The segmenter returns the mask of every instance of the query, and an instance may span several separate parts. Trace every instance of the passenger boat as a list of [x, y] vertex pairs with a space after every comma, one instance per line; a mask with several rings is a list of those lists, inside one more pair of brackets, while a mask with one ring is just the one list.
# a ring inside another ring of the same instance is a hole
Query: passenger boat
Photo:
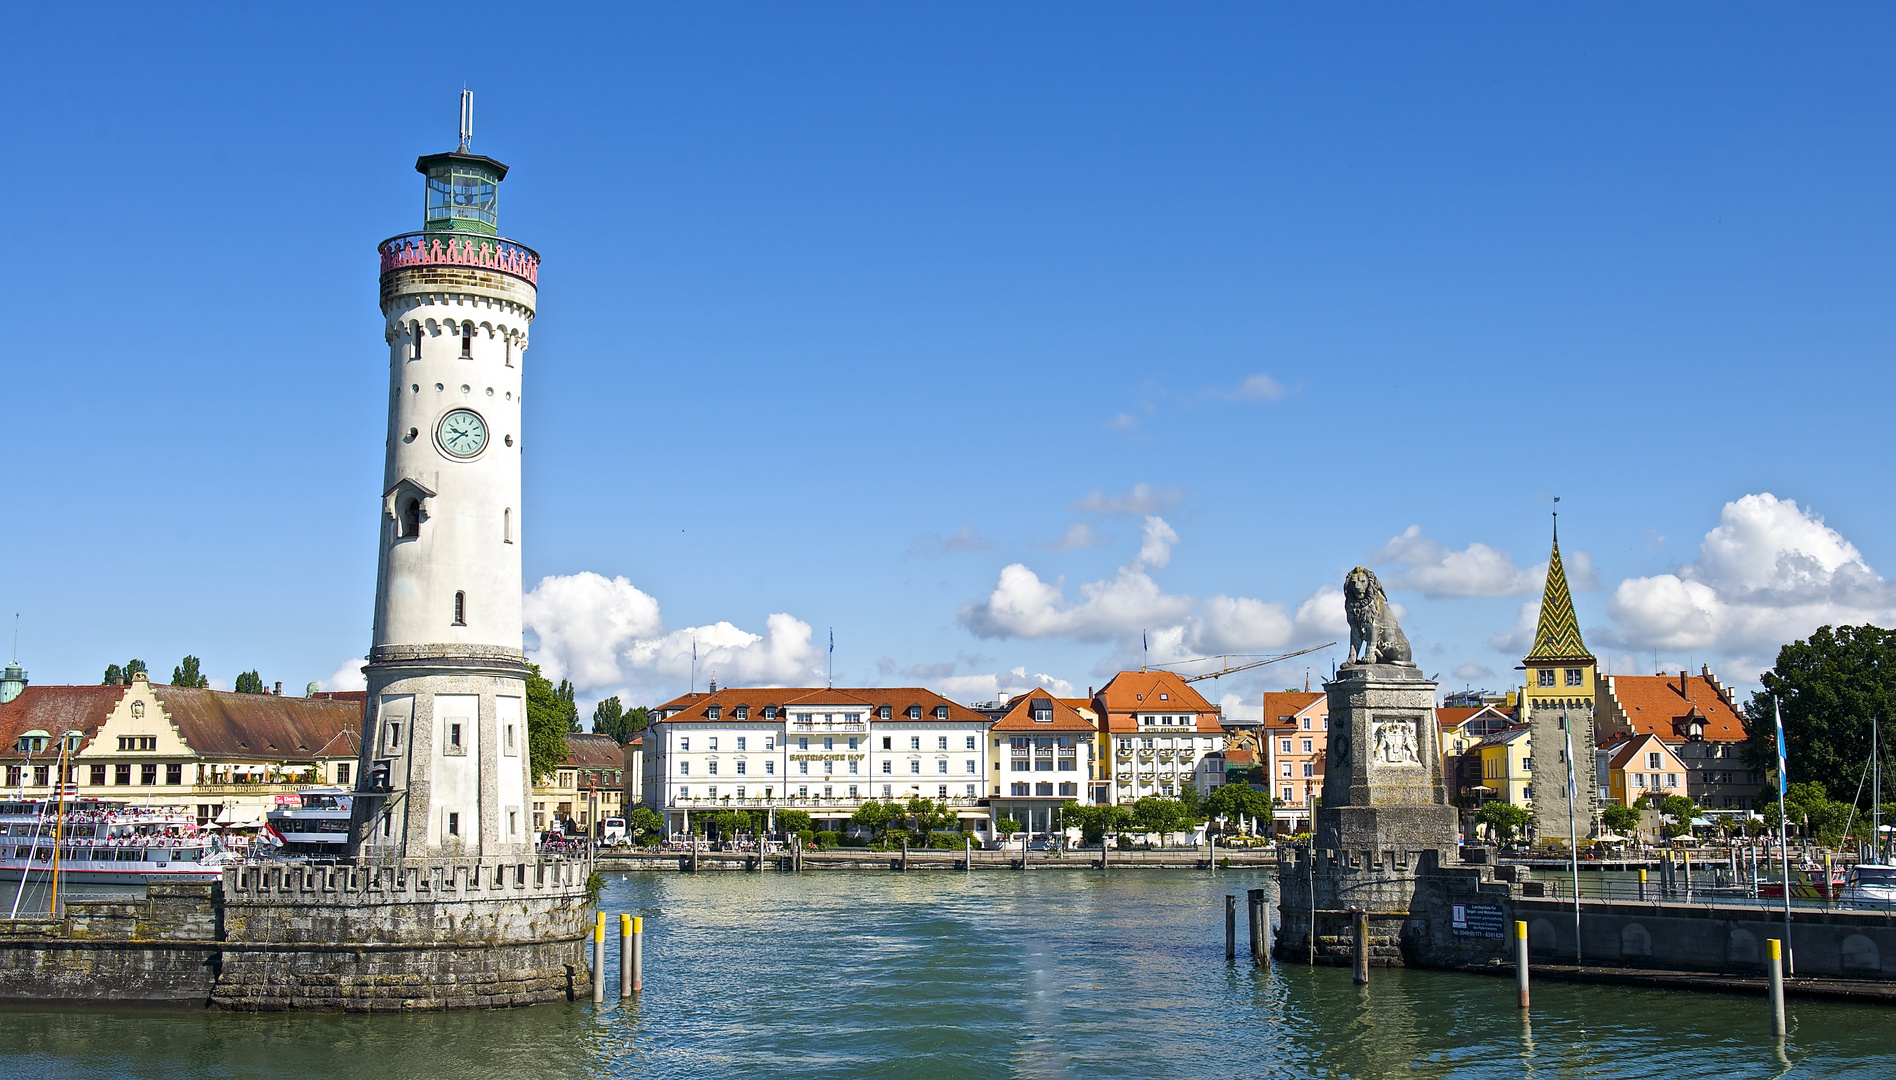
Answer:
[[[1846, 882], [1846, 871], [1841, 867], [1834, 868], [1827, 876], [1824, 866], [1817, 865], [1806, 865], [1792, 869], [1790, 896], [1794, 899], [1823, 900], [1835, 900], [1841, 896]], [[1760, 898], [1781, 898], [1785, 895], [1782, 880], [1764, 880], [1758, 883], [1757, 893]]]
[[222, 874], [222, 864], [232, 857], [215, 838], [201, 831], [194, 816], [180, 807], [137, 807], [126, 803], [91, 799], [68, 799], [61, 808], [55, 799], [0, 800], [0, 881], [20, 881], [24, 874], [35, 881], [52, 876], [56, 847], [60, 881], [73, 884], [142, 883], [154, 876], [214, 879]]
[[332, 786], [303, 789], [298, 793], [299, 805], [272, 810], [266, 816], [272, 838], [282, 845], [281, 854], [303, 858], [345, 855], [347, 850], [354, 792], [352, 788]]
[[1845, 902], [1869, 906], [1896, 907], [1896, 865], [1858, 864], [1851, 871], [1841, 897]]

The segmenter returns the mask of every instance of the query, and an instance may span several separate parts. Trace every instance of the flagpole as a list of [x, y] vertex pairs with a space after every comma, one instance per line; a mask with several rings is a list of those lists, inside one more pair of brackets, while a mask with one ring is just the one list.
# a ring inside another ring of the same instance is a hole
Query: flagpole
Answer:
[[1576, 967], [1582, 963], [1581, 929], [1581, 907], [1578, 881], [1577, 839], [1574, 812], [1574, 804], [1578, 796], [1571, 735], [1571, 717], [1567, 709], [1563, 706], [1563, 725], [1566, 742], [1566, 754], [1568, 797], [1567, 813], [1569, 826], [1570, 854], [1574, 900], [1574, 915], [1576, 942]]
[[1786, 799], [1788, 787], [1786, 773], [1787, 762], [1784, 731], [1778, 699], [1774, 694], [1773, 702], [1776, 733], [1780, 819], [1780, 849], [1782, 876], [1785, 931], [1784, 956], [1788, 973], [1794, 976], [1794, 955], [1791, 939], [1791, 880], [1789, 875], [1787, 816]]

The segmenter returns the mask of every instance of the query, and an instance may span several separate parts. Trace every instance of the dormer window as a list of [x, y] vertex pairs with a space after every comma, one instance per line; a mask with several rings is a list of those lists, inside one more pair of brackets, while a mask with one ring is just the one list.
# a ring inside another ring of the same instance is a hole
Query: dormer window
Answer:
[[734, 719], [740, 721], [748, 720], [748, 707], [741, 705], [734, 708]]
[[907, 717], [912, 720], [919, 720], [921, 717], [921, 707], [918, 705], [911, 705], [906, 712]]
[[889, 720], [891, 717], [891, 706], [887, 705], [881, 705], [877, 711], [877, 717], [882, 720]]
[[948, 705], [942, 704], [936, 706], [934, 712], [935, 718], [942, 720], [947, 720], [949, 713]]
[[720, 719], [721, 715], [721, 708], [716, 705], [708, 706], [707, 713], [707, 718], [712, 721], [716, 721]]
[[1035, 703], [1032, 709], [1032, 718], [1035, 723], [1051, 723], [1053, 718], [1051, 703], [1043, 700]]
[[775, 720], [777, 717], [777, 707], [768, 705], [764, 707], [763, 716], [765, 720]]

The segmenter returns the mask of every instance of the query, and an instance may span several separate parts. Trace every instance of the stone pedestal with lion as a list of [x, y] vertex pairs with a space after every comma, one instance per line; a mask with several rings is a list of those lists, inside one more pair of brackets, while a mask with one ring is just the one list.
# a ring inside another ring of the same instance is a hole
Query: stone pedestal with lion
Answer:
[[1403, 965], [1402, 939], [1419, 877], [1458, 859], [1458, 811], [1448, 802], [1434, 710], [1436, 686], [1410, 662], [1409, 648], [1372, 573], [1359, 567], [1346, 581], [1346, 603], [1352, 623], [1352, 657], [1327, 684], [1329, 733], [1325, 780], [1312, 843], [1279, 867], [1280, 926], [1275, 945], [1281, 958], [1341, 964], [1351, 963], [1353, 912], [1366, 911], [1370, 920], [1371, 964]]

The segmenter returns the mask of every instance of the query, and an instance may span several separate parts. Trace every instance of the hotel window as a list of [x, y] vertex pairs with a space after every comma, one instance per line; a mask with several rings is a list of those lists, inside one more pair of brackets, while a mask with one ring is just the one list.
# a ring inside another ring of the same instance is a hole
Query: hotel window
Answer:
[[1579, 668], [1569, 668], [1565, 670], [1565, 685], [1569, 687], [1577, 687], [1583, 685], [1583, 671]]
[[855, 799], [859, 798], [858, 788], [855, 784], [848, 787], [848, 798]]
[[690, 745], [689, 737], [680, 737], [679, 742], [679, 747], [680, 751], [689, 751]]
[[710, 736], [707, 741], [707, 749], [710, 751], [714, 751], [718, 750], [718, 739], [714, 736]]
[[777, 708], [774, 706], [766, 706], [764, 709], [764, 719], [769, 720], [775, 720], [777, 717]]
[[968, 759], [966, 762], [966, 772], [969, 774], [975, 774], [977, 771], [977, 762], [973, 759]]
[[[131, 765], [127, 763], [120, 763], [115, 765], [114, 772], [114, 784], [121, 786], [129, 786], [131, 782]], [[47, 783], [47, 766], [40, 766], [35, 769], [37, 775], [36, 784], [42, 785]]]
[[742, 736], [738, 736], [736, 739], [736, 748], [739, 752], [746, 750], [746, 737]]
[[938, 773], [942, 774], [946, 774], [948, 771], [949, 762], [945, 759], [940, 759], [938, 762]]
[[[706, 715], [708, 720], [717, 721], [721, 720], [721, 707], [716, 705], [712, 705], [707, 708]], [[712, 748], [716, 749], [714, 744]]]
[[718, 775], [718, 761], [712, 760], [707, 763], [707, 771], [708, 775], [714, 776]]
[[1302, 752], [1308, 754], [1313, 752], [1313, 739], [1302, 739]]
[[911, 736], [911, 750], [920, 750], [920, 736]]
[[1011, 785], [1011, 795], [1018, 797], [1023, 797], [1029, 795], [1030, 785], [1023, 783], [1015, 783]]
[[681, 761], [677, 764], [679, 765], [678, 774], [681, 776], [689, 775], [689, 761]]
[[1556, 685], [1555, 680], [1555, 673], [1553, 669], [1537, 669], [1537, 685], [1541, 687], [1552, 687]]
[[1282, 788], [1283, 797], [1283, 801], [1287, 803], [1293, 801], [1293, 791], [1291, 787], [1287, 786]]
[[766, 761], [766, 775], [774, 775], [774, 761]]
[[919, 705], [912, 705], [905, 711], [909, 719], [918, 721], [921, 717], [921, 709]]
[[855, 760], [851, 760], [848, 764], [848, 770], [850, 774], [857, 774], [859, 770], [859, 762]]
[[1077, 771], [1077, 759], [1069, 757], [1063, 757], [1059, 759], [1058, 767], [1060, 771]]
[[[885, 799], [891, 797], [891, 792], [892, 790], [890, 785], [884, 785], [883, 788], [882, 794]], [[998, 788], [997, 793], [998, 795]]]
[[[107, 773], [105, 764], [92, 764], [90, 768], [90, 783], [95, 786], [104, 786], [107, 781]], [[15, 786], [19, 783], [18, 778], [18, 767], [9, 767], [9, 773], [8, 786]]]
[[891, 737], [884, 736], [882, 740], [882, 750], [890, 750], [892, 747], [892, 741]]
[[689, 786], [681, 785], [678, 790], [678, 797], [682, 799], [689, 798]]
[[823, 750], [832, 750], [834, 747], [834, 738], [826, 736], [823, 740]]
[[175, 763], [165, 765], [165, 784], [170, 785], [182, 785], [182, 765]]
[[829, 758], [825, 758], [823, 762], [823, 770], [826, 775], [833, 772], [834, 761]]
[[740, 785], [736, 790], [736, 797], [742, 800], [745, 796], [745, 787]]
[[734, 707], [734, 719], [744, 721], [748, 719], [748, 706], [741, 705]]
[[1031, 761], [1027, 758], [1011, 758], [1010, 771], [1031, 771]]
[[141, 764], [141, 784], [145, 786], [155, 786], [157, 782], [157, 767], [156, 763]]
[[767, 735], [765, 738], [765, 744], [764, 749], [767, 751], [774, 749], [774, 736]]
[[806, 760], [801, 760], [797, 762], [799, 774], [807, 775], [809, 770], [809, 762]]
[[859, 738], [855, 736], [848, 737], [848, 749], [854, 751], [858, 749]]
[[971, 735], [966, 737], [966, 749], [971, 751], [976, 749], [978, 737]]
[[938, 736], [938, 750], [944, 750], [948, 749], [949, 743], [947, 735]]
[[1292, 742], [1288, 738], [1280, 740], [1280, 753], [1288, 753], [1292, 752]]
[[891, 718], [891, 708], [887, 705], [882, 705], [877, 711], [878, 719], [887, 720]]
[[801, 751], [807, 751], [809, 748], [809, 744], [808, 737], [798, 737], [798, 749]]
[[911, 774], [919, 774], [920, 770], [920, 760], [911, 760]]
[[736, 771], [738, 775], [745, 775], [747, 763], [742, 760], [736, 761]]
[[1037, 796], [1052, 796], [1054, 784], [1049, 783], [1039, 783], [1035, 785], [1035, 792]]
[[716, 785], [710, 785], [707, 789], [707, 798], [716, 799]]
[[973, 783], [966, 786], [966, 796], [969, 798], [976, 798], [976, 787]]
[[882, 761], [882, 773], [887, 774], [892, 773], [892, 764], [889, 760]]
[[1304, 762], [1302, 769], [1302, 775], [1306, 778], [1314, 778], [1314, 762]]
[[947, 720], [949, 714], [949, 710], [948, 706], [944, 704], [935, 706], [934, 714], [937, 719]]
[[1059, 785], [1059, 795], [1069, 797], [1077, 795], [1077, 785], [1073, 783], [1063, 783]]

